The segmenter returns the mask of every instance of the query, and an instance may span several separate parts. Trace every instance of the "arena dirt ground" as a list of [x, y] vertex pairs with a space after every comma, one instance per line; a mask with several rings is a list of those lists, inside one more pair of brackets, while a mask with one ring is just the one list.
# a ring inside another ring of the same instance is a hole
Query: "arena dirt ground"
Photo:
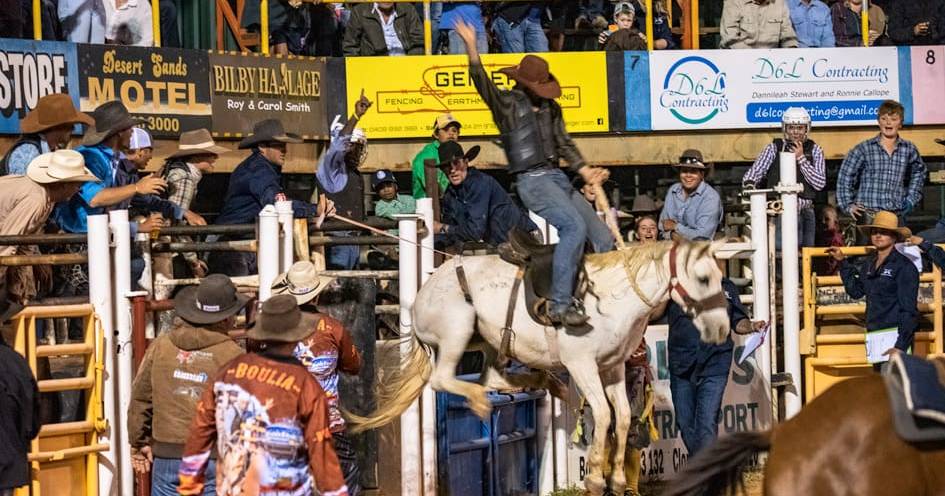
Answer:
[[[737, 493], [737, 496], [763, 496], [763, 476], [760, 471], [756, 471], [745, 474], [745, 492]], [[667, 483], [641, 483], [640, 490], [642, 496], [661, 496]], [[570, 489], [556, 491], [546, 496], [584, 496], [584, 489], [573, 485]]]

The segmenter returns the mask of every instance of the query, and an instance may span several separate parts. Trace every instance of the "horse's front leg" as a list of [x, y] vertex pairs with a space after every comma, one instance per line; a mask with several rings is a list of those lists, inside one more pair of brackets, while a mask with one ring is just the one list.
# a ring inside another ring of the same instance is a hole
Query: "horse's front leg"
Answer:
[[615, 414], [615, 444], [613, 454], [613, 464], [610, 477], [610, 489], [614, 494], [623, 495], [626, 485], [626, 477], [624, 469], [625, 453], [631, 418], [631, 412], [625, 384], [625, 364], [620, 364], [602, 373], [605, 392]]
[[589, 456], [588, 471], [585, 481], [585, 485], [588, 495], [599, 496], [603, 495], [606, 488], [606, 484], [602, 469], [605, 455], [605, 446], [610, 424], [610, 408], [604, 391], [596, 361], [591, 357], [582, 357], [578, 359], [572, 356], [565, 364], [571, 376], [592, 409], [594, 424], [594, 432]]

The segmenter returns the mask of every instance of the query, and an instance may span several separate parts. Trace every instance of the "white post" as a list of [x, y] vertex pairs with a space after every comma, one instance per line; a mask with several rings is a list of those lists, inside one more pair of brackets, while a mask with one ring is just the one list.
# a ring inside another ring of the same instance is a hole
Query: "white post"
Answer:
[[[400, 332], [403, 337], [411, 336], [413, 331], [411, 311], [414, 303], [418, 287], [417, 231], [416, 215], [396, 215], [400, 237], [399, 248], [399, 288], [400, 310]], [[415, 400], [400, 417], [401, 452], [401, 495], [421, 495], [421, 466], [422, 458], [420, 428], [420, 402]], [[413, 340], [404, 340], [401, 345], [402, 356], [412, 352]]]
[[130, 441], [128, 437], [126, 417], [130, 403], [133, 373], [131, 314], [131, 306], [127, 296], [131, 289], [131, 246], [130, 229], [127, 210], [116, 210], [109, 213], [110, 226], [113, 237], [114, 249], [112, 261], [113, 301], [115, 316], [115, 334], [117, 398], [117, 411], [115, 416], [119, 433], [118, 439], [119, 447], [118, 451], [121, 462], [119, 464], [121, 494], [133, 494], [134, 476], [130, 461], [131, 457]]
[[118, 436], [114, 435], [117, 423], [114, 375], [115, 371], [112, 348], [114, 341], [113, 333], [115, 329], [113, 315], [108, 219], [107, 215], [88, 216], [88, 258], [89, 292], [90, 301], [100, 321], [104, 336], [104, 347], [100, 352], [103, 357], [103, 392], [104, 416], [107, 424], [105, 430], [98, 435], [98, 443], [109, 444], [109, 449], [100, 455], [98, 470], [99, 496], [109, 496], [113, 491], [114, 479], [119, 476]]
[[286, 273], [294, 262], [294, 244], [293, 246], [294, 218], [292, 206], [292, 201], [277, 201], [275, 205], [282, 234], [280, 241], [281, 252], [278, 273]]
[[[150, 233], [145, 233], [139, 232], [136, 237], [134, 245], [140, 248], [144, 265], [144, 269], [141, 277], [138, 283], [146, 295], [154, 298], [155, 294], [154, 287], [154, 283], [155, 277], [153, 263], [153, 256], [151, 252], [151, 246]], [[154, 314], [148, 311], [145, 318], [145, 336], [149, 339], [155, 339], [158, 335], [155, 324]]]
[[[437, 442], [436, 419], [436, 398], [432, 389], [428, 383], [423, 390], [421, 398], [422, 465], [424, 494], [431, 496], [437, 494]], [[426, 228], [426, 234], [421, 240], [421, 247], [419, 256], [420, 268], [420, 285], [425, 284], [435, 269], [434, 246], [434, 235], [433, 231], [434, 219], [433, 200], [429, 198], [423, 198], [416, 201], [416, 213], [422, 217]]]
[[797, 414], [802, 407], [801, 396], [801, 368], [799, 348], [798, 245], [798, 192], [796, 159], [794, 153], [785, 152], [780, 154], [780, 184], [782, 204], [781, 241], [782, 258], [783, 334], [785, 372], [790, 374], [795, 387], [795, 393], [787, 392], [785, 396], [785, 414], [788, 419]]
[[257, 264], [259, 283], [258, 302], [264, 302], [271, 296], [271, 285], [278, 275], [280, 262], [279, 237], [279, 219], [275, 208], [271, 205], [266, 205], [259, 214], [259, 229], [257, 255]]
[[[752, 264], [751, 268], [752, 272], [753, 320], [770, 322], [769, 289], [767, 219], [767, 196], [765, 192], [758, 191], [750, 194]], [[758, 363], [771, 395], [771, 354], [769, 346], [762, 346], [758, 352]], [[769, 333], [768, 339], [772, 339]]]

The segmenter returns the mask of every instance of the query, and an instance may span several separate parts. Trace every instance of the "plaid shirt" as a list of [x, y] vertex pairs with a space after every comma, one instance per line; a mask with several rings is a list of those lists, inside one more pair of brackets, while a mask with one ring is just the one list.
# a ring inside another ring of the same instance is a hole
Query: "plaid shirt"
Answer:
[[[198, 184], [202, 178], [202, 174], [193, 167], [188, 164], [186, 169], [182, 168], [174, 168], [169, 171], [166, 178], [168, 185], [168, 200], [183, 210], [190, 210], [190, 206], [196, 194]], [[193, 252], [186, 252], [181, 254], [188, 262], [195, 263], [198, 258], [197, 254]], [[189, 243], [193, 241], [189, 236], [180, 236], [179, 242]], [[181, 223], [187, 222], [182, 220]]]
[[[825, 159], [822, 148], [814, 143], [812, 153], [813, 163], [803, 154], [797, 160], [797, 164], [805, 180], [817, 191], [822, 191], [826, 183]], [[743, 183], [750, 183], [756, 186], [766, 176], [778, 153], [774, 143], [769, 143], [762, 151], [753, 164], [743, 177]], [[799, 209], [812, 208], [811, 200], [798, 197], [798, 205]]]
[[881, 144], [879, 135], [857, 145], [848, 153], [840, 168], [837, 185], [837, 201], [839, 208], [848, 213], [852, 204], [858, 204], [870, 210], [885, 210], [901, 215], [908, 214], [921, 200], [925, 178], [926, 168], [915, 145], [909, 141], [898, 137], [893, 154], [888, 154]]

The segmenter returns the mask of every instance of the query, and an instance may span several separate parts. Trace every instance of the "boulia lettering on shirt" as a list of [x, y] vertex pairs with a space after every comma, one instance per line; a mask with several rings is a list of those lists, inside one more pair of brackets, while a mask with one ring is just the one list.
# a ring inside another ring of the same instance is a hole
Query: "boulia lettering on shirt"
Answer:
[[250, 365], [243, 363], [239, 363], [236, 368], [227, 369], [226, 376], [232, 376], [236, 379], [244, 379], [251, 380], [288, 391], [299, 393], [301, 388], [295, 383], [295, 377], [272, 367]]
[[273, 96], [284, 96], [304, 98], [320, 98], [320, 71], [315, 70], [293, 69], [283, 62], [276, 67], [213, 65], [213, 92], [219, 94]]

